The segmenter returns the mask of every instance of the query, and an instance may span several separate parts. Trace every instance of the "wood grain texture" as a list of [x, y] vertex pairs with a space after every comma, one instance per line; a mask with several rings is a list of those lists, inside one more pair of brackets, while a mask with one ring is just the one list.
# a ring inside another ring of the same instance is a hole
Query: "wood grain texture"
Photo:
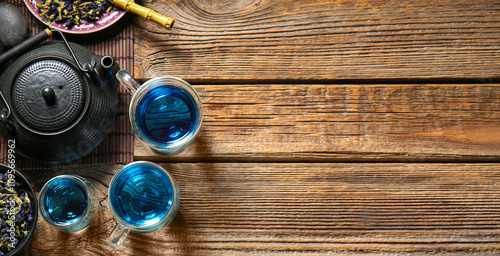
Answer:
[[[104, 200], [98, 216], [88, 229], [76, 234], [65, 234], [57, 232], [41, 220], [38, 225], [28, 255], [336, 255], [358, 255], [363, 253], [367, 255], [410, 255], [461, 253], [472, 255], [494, 255], [500, 248], [500, 189], [500, 164], [458, 164], [306, 163], [166, 163], [161, 164], [172, 173], [179, 187], [182, 198], [181, 206], [177, 216], [171, 224], [156, 232], [147, 234], [131, 233], [121, 249], [113, 249], [105, 243], [114, 223]], [[50, 177], [63, 173], [75, 173], [89, 178], [101, 189], [105, 189], [112, 175], [120, 166], [90, 166], [68, 168], [42, 173], [36, 170], [24, 172], [34, 184], [37, 192]]]
[[47, 180], [59, 174], [73, 173], [89, 178], [99, 189], [101, 202], [98, 216], [85, 231], [71, 234], [59, 233], [41, 219], [25, 255], [125, 255], [235, 255], [498, 255], [500, 251], [500, 137], [500, 0], [461, 0], [457, 1], [401, 0], [136, 0], [140, 4], [177, 19], [174, 29], [168, 30], [134, 17], [134, 75], [141, 80], [169, 74], [194, 83], [204, 104], [204, 120], [201, 134], [187, 150], [177, 156], [160, 156], [136, 139], [134, 159], [158, 161], [173, 174], [179, 186], [182, 200], [178, 215], [171, 224], [154, 233], [131, 233], [123, 248], [112, 248], [105, 242], [115, 224], [105, 198], [106, 190], [112, 176], [123, 165], [82, 166], [78, 167], [56, 166], [49, 170], [22, 170], [38, 191]]
[[403, 1], [399, 0], [304, 0], [300, 1], [276, 0], [227, 1], [223, 0], [143, 0], [142, 4], [177, 19], [173, 30], [166, 30], [155, 24], [135, 18], [135, 72], [137, 77], [148, 78], [164, 75], [178, 76], [191, 81], [215, 81], [238, 80], [250, 81], [299, 79], [304, 80], [405, 79], [496, 79], [500, 77], [498, 66], [500, 62], [500, 2], [491, 0], [432, 1], [426, 0]]
[[438, 84], [416, 85], [284, 85], [261, 84], [257, 85], [218, 85], [194, 86], [200, 94], [204, 107], [203, 127], [200, 135], [186, 151], [176, 156], [163, 156], [156, 154], [140, 141], [135, 140], [135, 158], [159, 161], [293, 161], [394, 161], [398, 162], [431, 161], [500, 161], [500, 88], [498, 84], [474, 84], [468, 85]]

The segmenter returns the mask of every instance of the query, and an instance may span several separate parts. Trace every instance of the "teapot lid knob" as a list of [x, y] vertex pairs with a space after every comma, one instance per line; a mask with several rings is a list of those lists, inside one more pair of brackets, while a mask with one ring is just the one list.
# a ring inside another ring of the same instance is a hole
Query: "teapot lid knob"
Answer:
[[42, 89], [42, 96], [47, 104], [49, 105], [53, 105], [56, 101], [56, 97], [54, 89], [50, 87], [46, 87]]

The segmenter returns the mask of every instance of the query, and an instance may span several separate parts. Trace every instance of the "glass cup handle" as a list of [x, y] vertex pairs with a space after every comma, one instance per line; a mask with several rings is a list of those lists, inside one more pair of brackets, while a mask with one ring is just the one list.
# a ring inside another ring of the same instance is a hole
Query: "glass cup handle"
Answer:
[[122, 245], [126, 239], [127, 236], [130, 231], [131, 230], [127, 227], [119, 223], [117, 223], [117, 224], [113, 231], [108, 239], [108, 244], [114, 247], [118, 247], [122, 246]]
[[133, 95], [141, 85], [136, 79], [125, 70], [124, 69], [120, 69], [116, 74], [116, 77], [125, 88]]

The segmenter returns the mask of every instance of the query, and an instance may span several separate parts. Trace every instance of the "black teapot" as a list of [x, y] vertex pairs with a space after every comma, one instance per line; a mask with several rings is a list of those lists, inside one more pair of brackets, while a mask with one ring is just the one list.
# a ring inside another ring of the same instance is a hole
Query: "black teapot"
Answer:
[[[15, 142], [15, 151], [28, 158], [44, 162], [68, 162], [88, 154], [99, 145], [112, 128], [116, 114], [118, 82], [114, 76], [119, 67], [111, 56], [98, 56], [82, 46], [67, 41], [61, 33], [63, 41], [51, 41], [43, 43], [11, 61], [0, 76], [0, 133], [5, 141]], [[19, 54], [25, 47], [18, 47], [14, 50]], [[46, 37], [37, 35], [39, 41]]]

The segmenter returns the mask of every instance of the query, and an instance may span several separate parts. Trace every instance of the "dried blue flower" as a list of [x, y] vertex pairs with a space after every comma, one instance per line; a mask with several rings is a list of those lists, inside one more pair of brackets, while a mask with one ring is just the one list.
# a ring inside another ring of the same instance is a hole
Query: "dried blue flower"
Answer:
[[8, 178], [13, 176], [10, 173], [0, 174], [0, 256], [9, 251], [17, 245], [21, 239], [27, 236], [29, 232], [28, 230], [30, 223], [34, 220], [33, 213], [33, 206], [27, 192], [21, 189], [21, 183], [11, 181], [13, 180]]
[[105, 0], [89, 0], [85, 1], [75, 0], [41, 0], [41, 2], [35, 5], [39, 12], [40, 16], [51, 22], [57, 22], [69, 28], [75, 25], [80, 25], [82, 21], [90, 22], [94, 22], [100, 19], [102, 15], [116, 9], [112, 4]]

